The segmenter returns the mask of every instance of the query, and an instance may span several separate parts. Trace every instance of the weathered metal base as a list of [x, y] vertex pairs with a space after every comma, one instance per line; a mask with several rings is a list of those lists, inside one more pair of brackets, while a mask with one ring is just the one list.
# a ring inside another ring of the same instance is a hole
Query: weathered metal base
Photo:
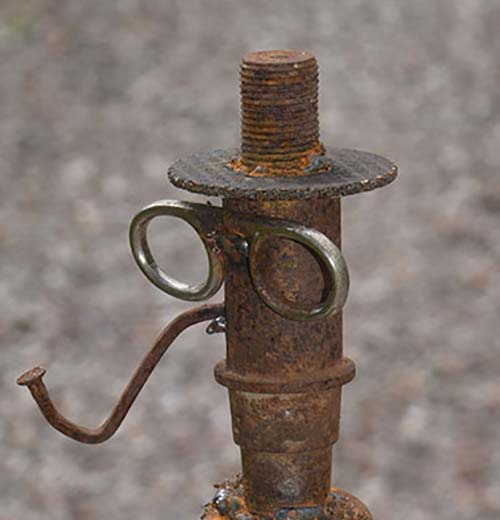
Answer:
[[206, 506], [202, 519], [207, 520], [372, 520], [372, 516], [368, 509], [359, 499], [339, 488], [332, 488], [323, 507], [317, 507], [285, 508], [278, 511], [275, 515], [255, 516], [248, 511], [244, 499], [242, 478], [238, 476], [234, 479], [217, 486], [218, 490], [212, 501]]

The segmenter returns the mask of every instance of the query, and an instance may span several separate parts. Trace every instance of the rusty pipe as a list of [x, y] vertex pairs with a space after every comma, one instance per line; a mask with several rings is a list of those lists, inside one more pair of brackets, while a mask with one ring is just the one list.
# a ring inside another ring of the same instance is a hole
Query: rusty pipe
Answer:
[[[325, 503], [331, 484], [332, 446], [338, 439], [341, 387], [355, 376], [354, 364], [342, 357], [342, 312], [332, 314], [319, 320], [295, 321], [281, 317], [263, 304], [254, 289], [246, 264], [234, 251], [228, 258], [225, 289], [227, 358], [216, 367], [216, 379], [229, 389], [234, 441], [241, 447], [246, 502], [251, 512], [268, 515], [283, 507], [303, 507]], [[255, 267], [273, 297], [290, 305], [315, 307], [326, 289], [322, 270], [316, 259], [301, 244], [278, 238], [263, 243], [254, 260]], [[242, 221], [250, 215], [257, 215], [262, 219], [286, 219], [320, 231], [340, 248], [340, 200], [335, 199], [308, 201], [275, 201], [271, 202], [224, 200], [224, 220], [228, 236], [237, 233]]]
[[[319, 138], [318, 97], [318, 69], [315, 57], [305, 51], [264, 51], [246, 55], [241, 64], [241, 148], [212, 150], [176, 160], [167, 173], [174, 186], [196, 193], [223, 198], [221, 206], [162, 200], [142, 209], [132, 221], [129, 235], [132, 252], [141, 270], [155, 286], [175, 297], [194, 302], [211, 297], [224, 282], [225, 304], [201, 307], [182, 314], [163, 330], [133, 376], [107, 420], [96, 430], [78, 426], [61, 415], [53, 404], [43, 381], [45, 370], [37, 367], [20, 377], [17, 382], [28, 387], [47, 420], [60, 432], [83, 443], [105, 442], [117, 429], [158, 362], [174, 339], [189, 325], [212, 318], [207, 333], [226, 332], [226, 357], [215, 366], [215, 380], [228, 388], [232, 419], [233, 439], [240, 446], [243, 470], [241, 477], [224, 482], [203, 515], [208, 520], [332, 519], [372, 520], [368, 509], [356, 498], [339, 488], [331, 488], [332, 447], [338, 438], [342, 386], [354, 378], [355, 364], [342, 353], [342, 310], [349, 286], [347, 267], [341, 252], [340, 198], [386, 186], [397, 177], [397, 165], [378, 155], [357, 150], [324, 147]], [[208, 254], [209, 272], [204, 283], [193, 286], [173, 279], [158, 265], [148, 245], [147, 228], [153, 218], [167, 215], [183, 219], [197, 231]]]
[[[278, 316], [257, 298], [244, 262], [229, 254], [225, 290], [227, 329], [227, 360], [216, 368], [216, 379], [229, 390], [234, 440], [241, 448], [245, 498], [250, 511], [257, 514], [272, 514], [284, 507], [304, 507], [324, 504], [331, 486], [332, 446], [338, 440], [341, 386], [354, 376], [354, 365], [342, 359], [342, 305], [336, 312], [316, 320], [296, 322]], [[311, 171], [324, 149], [319, 139], [318, 106], [318, 70], [315, 58], [307, 52], [271, 51], [251, 54], [244, 58], [240, 69], [242, 120], [241, 126], [242, 140], [240, 163], [233, 166], [248, 176], [277, 177], [306, 177], [312, 173], [319, 175], [328, 162], [323, 160], [315, 171]], [[295, 306], [315, 307], [327, 291], [321, 267], [313, 256], [299, 244], [278, 238], [262, 243], [253, 261], [253, 267], [276, 300]], [[283, 219], [320, 231], [340, 250], [341, 244], [340, 198], [328, 198], [315, 200], [255, 201], [224, 199], [224, 223], [229, 236], [237, 232], [242, 220], [250, 216], [261, 219]], [[239, 385], [234, 384], [235, 375], [245, 382]]]
[[216, 319], [224, 314], [224, 304], [214, 304], [201, 306], [187, 311], [178, 316], [165, 327], [157, 337], [149, 351], [145, 356], [126, 386], [117, 403], [108, 417], [99, 427], [93, 429], [77, 425], [63, 416], [56, 408], [43, 381], [46, 370], [40, 367], [33, 368], [20, 376], [16, 381], [19, 385], [28, 387], [41, 412], [48, 422], [57, 430], [66, 436], [83, 443], [92, 444], [102, 443], [112, 437], [122, 423], [135, 400], [164, 354], [178, 336], [186, 329], [191, 326], [204, 321]]

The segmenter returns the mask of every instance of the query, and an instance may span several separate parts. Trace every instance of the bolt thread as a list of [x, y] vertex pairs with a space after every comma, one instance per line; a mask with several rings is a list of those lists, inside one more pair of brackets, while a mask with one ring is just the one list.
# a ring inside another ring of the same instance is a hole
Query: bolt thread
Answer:
[[318, 101], [318, 69], [315, 57], [307, 52], [289, 51], [262, 51], [247, 55], [242, 61], [240, 70], [241, 90], [241, 158], [234, 166], [250, 175], [299, 175], [307, 173], [313, 159], [324, 152], [319, 140]]

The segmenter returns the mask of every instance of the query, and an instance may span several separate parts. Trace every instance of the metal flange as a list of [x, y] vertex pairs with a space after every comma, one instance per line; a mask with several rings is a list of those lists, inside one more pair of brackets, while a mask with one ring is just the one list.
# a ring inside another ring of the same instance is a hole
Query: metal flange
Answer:
[[326, 154], [317, 158], [321, 162], [322, 170], [318, 173], [313, 172], [307, 175], [285, 176], [246, 175], [233, 166], [240, 156], [240, 150], [235, 148], [195, 154], [183, 159], [178, 160], [168, 169], [168, 176], [173, 185], [189, 191], [211, 196], [218, 196], [235, 199], [260, 200], [274, 200], [313, 199], [345, 196], [373, 190], [389, 184], [397, 178], [397, 166], [388, 159], [375, 154], [358, 150], [327, 148]]

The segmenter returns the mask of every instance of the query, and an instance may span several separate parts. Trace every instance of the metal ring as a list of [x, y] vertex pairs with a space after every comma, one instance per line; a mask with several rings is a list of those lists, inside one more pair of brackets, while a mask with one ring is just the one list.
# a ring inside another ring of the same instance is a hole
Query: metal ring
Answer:
[[[347, 299], [349, 288], [349, 276], [346, 263], [339, 248], [325, 235], [317, 230], [293, 223], [274, 221], [276, 222], [256, 223], [250, 226], [254, 234], [250, 245], [249, 256], [249, 269], [253, 285], [261, 300], [270, 308], [283, 317], [294, 320], [302, 321], [318, 319], [341, 311]], [[256, 267], [256, 260], [259, 249], [267, 237], [276, 236], [290, 239], [304, 245], [318, 260], [324, 268], [325, 276], [325, 285], [329, 289], [323, 301], [312, 309], [299, 309], [290, 305], [285, 302], [274, 299], [267, 290], [262, 279], [262, 275]]]
[[[167, 200], [160, 200], [142, 209], [133, 219], [130, 225], [129, 238], [131, 250], [137, 264], [148, 280], [160, 289], [170, 295], [183, 300], [192, 301], [199, 301], [207, 299], [214, 295], [221, 287], [224, 277], [224, 256], [215, 239], [221, 221], [221, 208], [200, 204]], [[151, 252], [147, 238], [147, 229], [150, 222], [157, 216], [172, 216], [180, 218], [192, 226], [201, 238], [207, 252], [209, 272], [207, 278], [203, 283], [192, 285], [178, 281], [166, 274], [156, 262]]]

